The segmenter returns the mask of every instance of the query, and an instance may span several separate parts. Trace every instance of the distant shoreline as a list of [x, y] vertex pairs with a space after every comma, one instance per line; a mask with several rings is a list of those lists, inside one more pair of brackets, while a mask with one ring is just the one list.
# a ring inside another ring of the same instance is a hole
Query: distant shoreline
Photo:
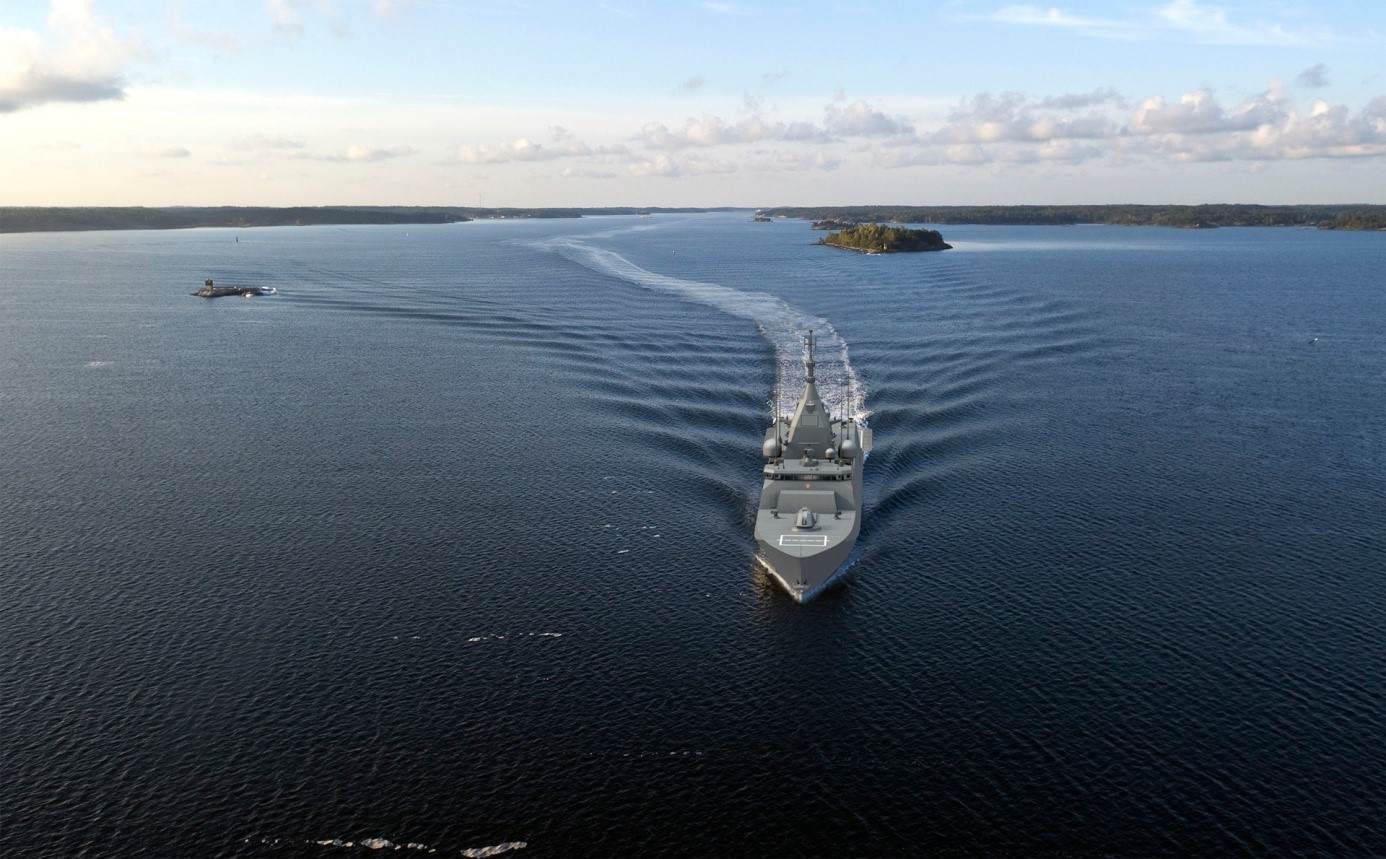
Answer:
[[[433, 206], [204, 207], [0, 207], [0, 233], [192, 229], [197, 228], [247, 228], [281, 226], [446, 224], [477, 220], [575, 218], [587, 216], [676, 214], [751, 211], [751, 207], [646, 207], [500, 208]], [[1359, 204], [1299, 205], [1210, 204], [1204, 205], [1110, 205], [922, 206], [881, 205], [822, 207], [782, 207], [753, 210], [764, 217], [857, 223], [1016, 225], [1068, 225], [1091, 224], [1157, 226], [1195, 229], [1234, 226], [1292, 226], [1355, 231], [1386, 231], [1386, 205]]]
[[1090, 224], [1152, 226], [1201, 229], [1234, 226], [1292, 226], [1365, 231], [1386, 230], [1386, 205], [1355, 204], [1301, 205], [1208, 204], [1204, 205], [1112, 205], [935, 206], [910, 206], [886, 205], [826, 207], [783, 207], [761, 210], [762, 214], [773, 217], [857, 223], [876, 222], [940, 225], [1069, 225]]
[[109, 230], [155, 230], [205, 228], [246, 228], [280, 226], [444, 224], [486, 219], [576, 218], [591, 215], [635, 215], [739, 211], [734, 207], [699, 208], [627, 207], [555, 208], [510, 208], [402, 206], [244, 207], [0, 207], [0, 233], [88, 231]]

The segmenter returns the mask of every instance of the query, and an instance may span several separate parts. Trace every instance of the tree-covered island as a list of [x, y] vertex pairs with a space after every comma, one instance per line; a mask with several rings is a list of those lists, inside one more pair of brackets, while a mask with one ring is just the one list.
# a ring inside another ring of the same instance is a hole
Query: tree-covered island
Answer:
[[951, 248], [937, 231], [892, 227], [874, 223], [868, 223], [833, 232], [821, 239], [816, 243], [873, 254], [886, 253], [939, 251]]

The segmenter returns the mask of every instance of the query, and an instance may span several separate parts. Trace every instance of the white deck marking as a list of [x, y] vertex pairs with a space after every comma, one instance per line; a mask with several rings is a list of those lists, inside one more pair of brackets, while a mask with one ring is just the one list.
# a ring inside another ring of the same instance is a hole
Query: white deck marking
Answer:
[[779, 536], [779, 545], [783, 547], [826, 547], [829, 539], [827, 535], [784, 534]]

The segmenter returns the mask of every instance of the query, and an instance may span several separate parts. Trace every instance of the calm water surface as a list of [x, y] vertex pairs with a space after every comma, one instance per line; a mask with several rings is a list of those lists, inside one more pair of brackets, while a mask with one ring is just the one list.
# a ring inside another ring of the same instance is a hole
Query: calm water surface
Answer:
[[[450, 225], [0, 236], [0, 833], [8, 851], [34, 856], [366, 856], [384, 838], [419, 856], [519, 844], [520, 856], [925, 854], [1378, 855], [1386, 852], [1386, 236], [1282, 229], [945, 228], [950, 253], [868, 257], [817, 247], [803, 222], [751, 223], [740, 215]], [[812, 326], [825, 341], [826, 397], [869, 416], [878, 444], [866, 467], [867, 516], [850, 578], [806, 607], [793, 604], [757, 568], [751, 536], [763, 425], [798, 383], [798, 336]], [[193, 299], [203, 278], [279, 288], [266, 299]]]

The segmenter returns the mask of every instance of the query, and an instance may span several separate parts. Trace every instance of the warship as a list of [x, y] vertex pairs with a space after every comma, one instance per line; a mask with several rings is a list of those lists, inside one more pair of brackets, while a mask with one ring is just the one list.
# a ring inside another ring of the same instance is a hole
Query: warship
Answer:
[[820, 397], [815, 384], [814, 339], [811, 331], [807, 339], [805, 386], [791, 418], [778, 416], [766, 432], [762, 451], [767, 461], [763, 470], [764, 481], [754, 532], [764, 565], [796, 601], [803, 603], [822, 592], [844, 567], [860, 530], [863, 461], [872, 444], [871, 430], [850, 416], [834, 419]]

